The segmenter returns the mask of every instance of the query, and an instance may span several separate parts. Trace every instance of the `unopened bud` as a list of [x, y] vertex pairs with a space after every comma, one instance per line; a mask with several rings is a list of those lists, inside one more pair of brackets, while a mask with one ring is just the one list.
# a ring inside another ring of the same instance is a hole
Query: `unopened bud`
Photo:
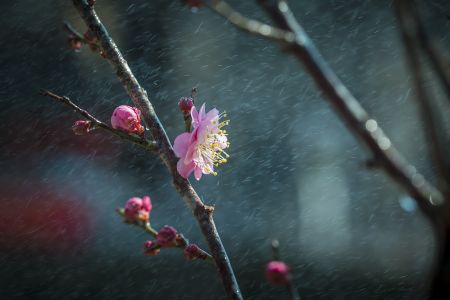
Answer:
[[266, 269], [266, 277], [269, 282], [270, 283], [274, 285], [284, 285], [289, 283], [290, 279], [290, 269], [288, 265], [283, 262], [279, 261], [272, 261], [267, 264]]
[[121, 105], [116, 108], [113, 113], [111, 119], [111, 123], [113, 128], [122, 130], [131, 133], [141, 134], [144, 132], [145, 128], [141, 125], [140, 112], [138, 108], [125, 105]]
[[190, 244], [184, 248], [183, 253], [186, 260], [194, 260], [200, 258], [200, 259], [204, 259], [207, 257], [206, 253], [202, 250], [195, 244]]
[[157, 255], [160, 251], [160, 245], [155, 241], [149, 240], [144, 243], [144, 254], [151, 256], [153, 256]]
[[131, 198], [126, 202], [124, 210], [125, 220], [130, 223], [134, 223], [137, 221], [147, 222], [149, 219], [149, 214], [152, 208], [151, 200], [149, 196], [144, 196], [142, 199], [137, 197]]
[[90, 121], [82, 120], [78, 120], [72, 125], [72, 129], [75, 135], [84, 135], [88, 134], [91, 129], [91, 123]]
[[97, 38], [94, 33], [90, 30], [88, 30], [84, 33], [83, 37], [84, 35], [85, 40], [89, 43], [93, 43], [97, 42]]
[[68, 37], [68, 43], [71, 48], [77, 50], [81, 49], [81, 48], [83, 45], [83, 41], [79, 38], [76, 36], [72, 34], [71, 33]]
[[166, 247], [172, 247], [176, 246], [176, 243], [177, 231], [174, 227], [166, 225], [158, 232], [158, 233], [156, 238], [161, 246]]
[[189, 97], [183, 97], [179, 100], [178, 105], [179, 107], [182, 112], [186, 114], [190, 113], [193, 106], [194, 106], [194, 102], [193, 98]]

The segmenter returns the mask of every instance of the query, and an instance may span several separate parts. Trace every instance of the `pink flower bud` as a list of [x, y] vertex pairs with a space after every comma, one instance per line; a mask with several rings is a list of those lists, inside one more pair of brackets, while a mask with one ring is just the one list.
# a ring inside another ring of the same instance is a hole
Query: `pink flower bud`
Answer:
[[138, 221], [147, 222], [149, 219], [149, 214], [152, 208], [151, 200], [149, 196], [144, 196], [143, 199], [136, 197], [130, 198], [126, 203], [124, 211], [126, 221], [132, 223]]
[[272, 261], [267, 264], [266, 269], [266, 277], [269, 282], [270, 283], [274, 285], [283, 285], [287, 284], [290, 280], [290, 269], [288, 265], [283, 262], [279, 261]]
[[69, 34], [68, 39], [69, 46], [73, 49], [78, 50], [83, 46], [83, 41], [79, 38], [76, 36], [72, 34]]
[[194, 106], [194, 102], [193, 98], [189, 97], [182, 97], [179, 101], [178, 105], [180, 109], [183, 113], [189, 114], [191, 112], [191, 108]]
[[155, 241], [149, 240], [144, 243], [144, 254], [151, 256], [157, 255], [160, 251], [161, 246]]
[[158, 233], [156, 238], [161, 246], [166, 247], [171, 247], [176, 246], [176, 242], [177, 232], [175, 228], [171, 226], [165, 225]]
[[82, 120], [78, 120], [73, 124], [72, 129], [75, 135], [84, 135], [88, 134], [91, 129], [91, 123], [90, 121]]
[[189, 244], [189, 245], [185, 247], [183, 252], [184, 254], [185, 259], [189, 261], [192, 260], [199, 259], [197, 258], [205, 259], [206, 257], [206, 253], [202, 250], [195, 244]]
[[115, 109], [112, 115], [111, 120], [112, 127], [115, 129], [119, 129], [131, 133], [141, 134], [144, 132], [144, 128], [141, 124], [140, 115], [140, 111], [135, 107], [125, 105], [121, 105]]

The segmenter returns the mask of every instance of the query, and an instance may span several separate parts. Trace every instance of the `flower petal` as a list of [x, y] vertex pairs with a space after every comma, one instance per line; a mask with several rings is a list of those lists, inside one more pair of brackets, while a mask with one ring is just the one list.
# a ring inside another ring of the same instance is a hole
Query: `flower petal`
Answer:
[[186, 162], [184, 163], [193, 161], [195, 157], [196, 156], [198, 151], [196, 151], [196, 149], [195, 145], [191, 145], [188, 149], [184, 158]]
[[193, 106], [191, 110], [191, 113], [192, 125], [195, 129], [196, 128], [199, 122], [198, 118], [198, 114], [199, 115], [197, 110], [195, 106]]
[[209, 122], [209, 120], [213, 120], [214, 118], [218, 117], [219, 113], [219, 111], [215, 108], [211, 109], [206, 115], [206, 118]]
[[200, 180], [202, 176], [202, 172], [201, 168], [197, 167], [195, 167], [194, 174], [195, 177], [198, 182]]
[[174, 147], [173, 145], [174, 151], [177, 157], [183, 157], [186, 155], [189, 145], [191, 137], [191, 133], [189, 133], [185, 132], [177, 136], [174, 142]]
[[205, 111], [205, 104], [204, 102], [200, 109], [199, 113], [199, 117], [198, 117], [200, 122], [204, 119], [205, 119], [206, 116]]
[[152, 205], [151, 200], [149, 196], [144, 196], [142, 199], [142, 209], [146, 211], [146, 212], [150, 212], [152, 208]]
[[182, 177], [187, 179], [192, 172], [194, 171], [195, 165], [193, 162], [186, 164], [185, 163], [184, 159], [180, 159], [177, 164], [177, 170], [178, 172]]

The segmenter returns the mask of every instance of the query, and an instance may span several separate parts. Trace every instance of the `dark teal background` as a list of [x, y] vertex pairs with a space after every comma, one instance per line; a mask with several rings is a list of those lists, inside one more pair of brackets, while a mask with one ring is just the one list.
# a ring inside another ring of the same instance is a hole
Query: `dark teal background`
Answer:
[[[364, 163], [370, 156], [349, 133], [332, 111], [301, 66], [276, 44], [238, 31], [210, 10], [202, 9], [195, 15], [177, 1], [115, 1], [97, 0], [97, 11], [147, 92], [172, 141], [185, 128], [177, 104], [179, 98], [188, 95], [193, 85], [199, 88], [199, 102], [228, 112], [230, 120], [231, 160], [220, 168], [218, 177], [208, 176], [194, 184], [203, 201], [216, 206], [215, 219], [246, 299], [288, 299], [285, 289], [270, 287], [264, 280], [264, 266], [270, 258], [270, 239], [279, 238], [283, 259], [292, 266], [294, 278], [303, 299], [425, 299], [434, 249], [433, 235], [430, 225], [405, 194], [381, 172], [364, 169]], [[142, 231], [122, 223], [114, 211], [130, 197], [150, 194], [154, 207], [151, 216], [154, 227], [170, 224], [204, 247], [205, 243], [191, 214], [171, 185], [168, 172], [157, 158], [137, 147], [100, 132], [87, 136], [74, 136], [69, 127], [80, 117], [52, 100], [38, 95], [39, 89], [44, 88], [68, 96], [102, 120], [108, 121], [115, 106], [131, 103], [107, 62], [84, 47], [79, 53], [69, 49], [61, 23], [68, 21], [82, 32], [85, 28], [70, 1], [2, 1], [0, 9], [1, 30], [0, 123], [0, 299], [225, 299], [216, 270], [203, 262], [186, 262], [178, 250], [165, 250], [155, 257], [144, 257], [142, 246], [147, 237]], [[402, 50], [390, 1], [292, 1], [292, 8], [324, 56], [349, 88], [390, 137], [393, 144], [429, 178], [434, 180]], [[430, 33], [447, 54], [450, 47], [450, 4], [445, 0], [422, 2], [421, 10]], [[232, 1], [235, 7], [250, 17], [268, 21], [253, 1]], [[429, 88], [436, 87], [435, 78], [428, 76]], [[441, 112], [449, 114], [444, 105]]]

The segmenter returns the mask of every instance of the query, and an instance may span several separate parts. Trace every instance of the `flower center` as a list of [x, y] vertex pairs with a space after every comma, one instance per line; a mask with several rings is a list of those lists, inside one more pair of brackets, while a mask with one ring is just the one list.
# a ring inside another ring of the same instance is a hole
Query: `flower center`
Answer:
[[205, 138], [203, 142], [198, 144], [197, 150], [199, 155], [202, 158], [198, 161], [196, 161], [197, 165], [201, 168], [203, 173], [217, 175], [217, 172], [214, 171], [214, 166], [218, 167], [217, 166], [223, 163], [226, 163], [229, 156], [224, 150], [230, 146], [230, 143], [228, 142], [226, 130], [221, 129], [229, 124], [229, 120], [225, 120], [219, 123], [219, 120], [227, 115], [224, 112], [218, 116], [218, 119], [212, 120], [210, 125], [207, 126], [207, 132]]

